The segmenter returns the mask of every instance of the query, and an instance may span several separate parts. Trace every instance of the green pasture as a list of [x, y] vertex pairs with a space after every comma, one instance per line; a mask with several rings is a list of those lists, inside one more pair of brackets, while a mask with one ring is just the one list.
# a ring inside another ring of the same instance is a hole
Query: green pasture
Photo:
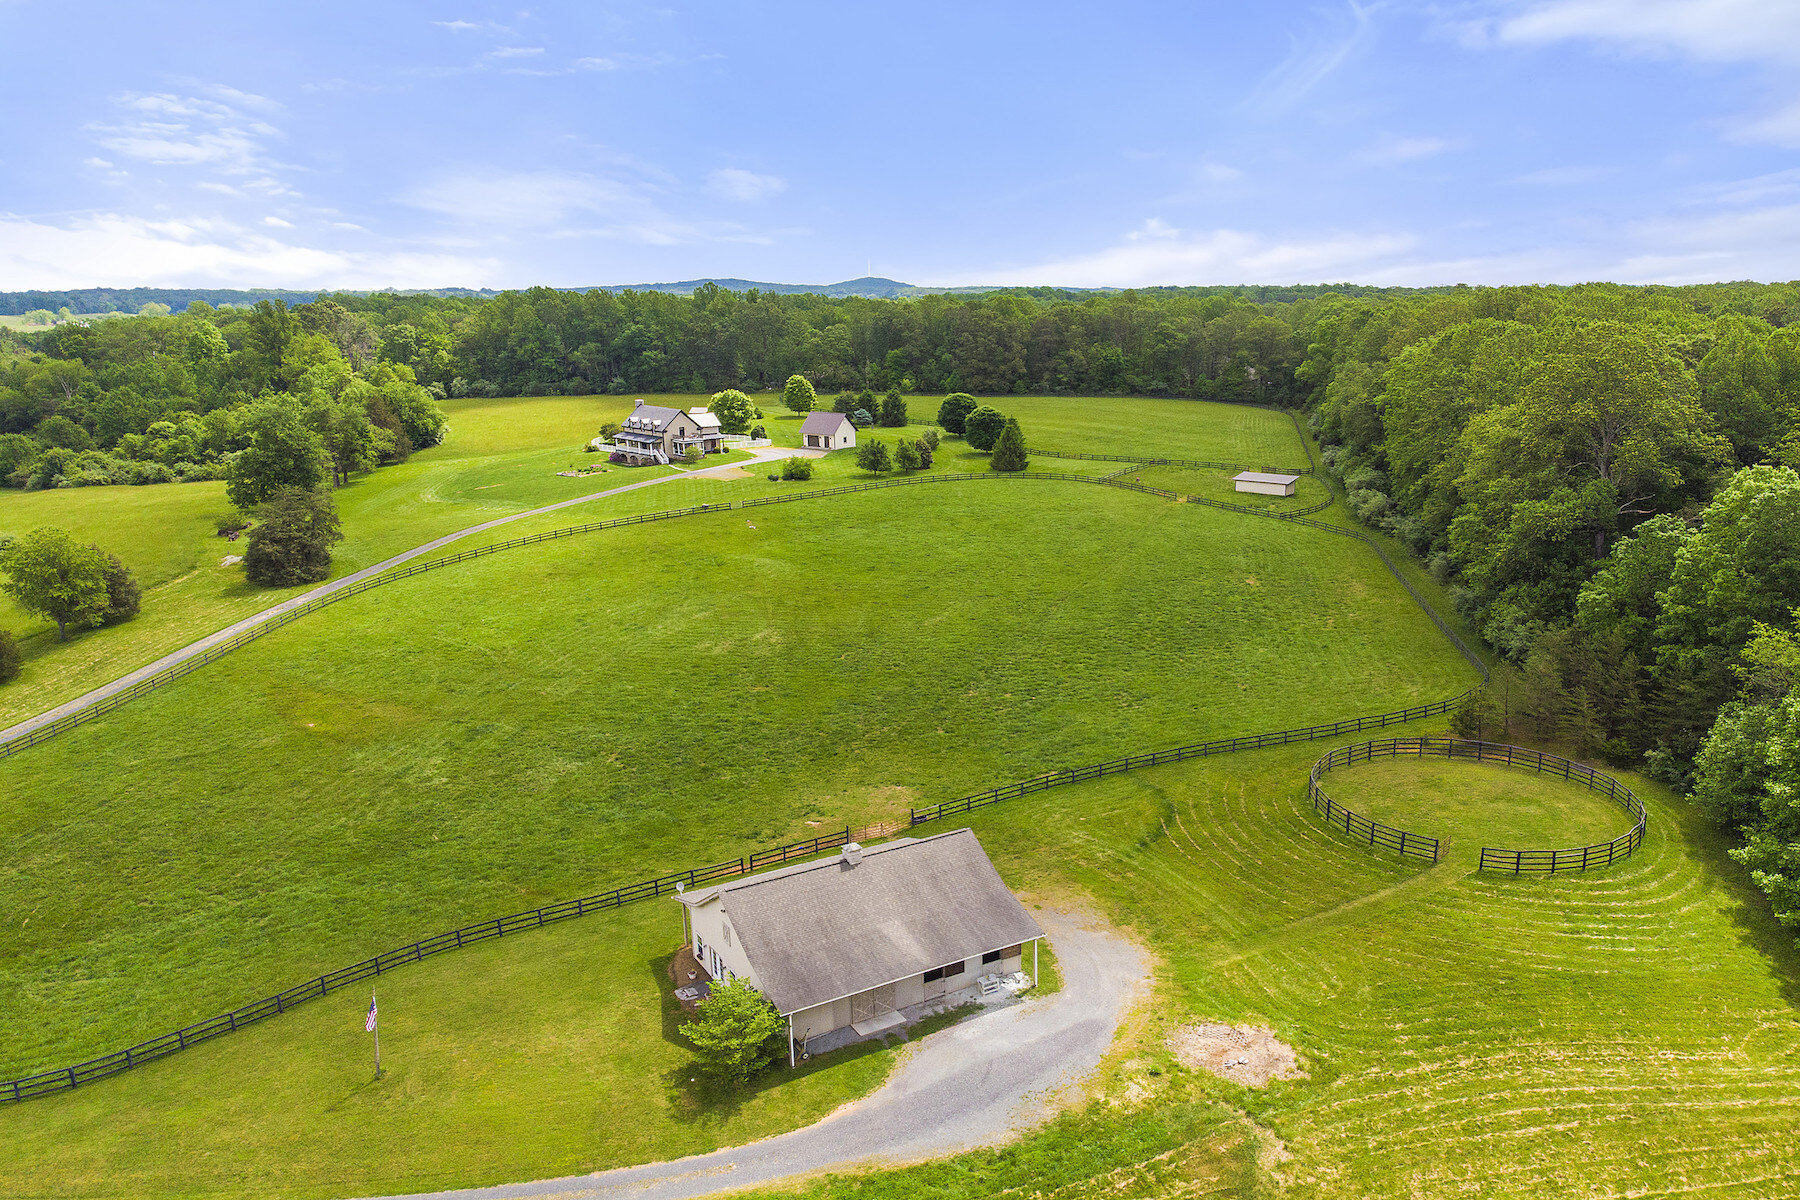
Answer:
[[0, 879], [0, 906], [25, 922], [1, 928], [0, 1075], [38, 1068], [187, 1022], [382, 948], [491, 912], [510, 911], [825, 828], [882, 817], [1021, 776], [1184, 740], [1294, 725], [1454, 695], [1472, 676], [1368, 551], [1348, 540], [1079, 483], [998, 480], [905, 488], [692, 517], [513, 550], [379, 589], [317, 613], [97, 722], [0, 764], [0, 784], [14, 800], [0, 821], [11, 851]]
[[[117, 554], [136, 572], [145, 590], [142, 615], [121, 626], [77, 633], [69, 644], [57, 643], [52, 623], [20, 612], [9, 598], [0, 595], [0, 626], [19, 635], [26, 664], [22, 678], [0, 689], [0, 726], [28, 718], [305, 589], [275, 590], [247, 585], [240, 567], [220, 564], [243, 547], [216, 536], [216, 519], [232, 513], [221, 482], [0, 493], [0, 537], [56, 524]], [[685, 473], [674, 467], [623, 468], [574, 479], [556, 472], [602, 463], [581, 449], [605, 421], [621, 419], [633, 406], [634, 397], [589, 396], [451, 400], [446, 404], [450, 425], [445, 441], [400, 464], [360, 476], [336, 493], [346, 538], [334, 551], [334, 577], [341, 577], [434, 538], [493, 519], [626, 485]], [[1248, 456], [1259, 452], [1268, 418], [1279, 417], [1290, 453], [1298, 450], [1286, 416], [1225, 406], [1115, 398], [1056, 404], [1046, 411], [1046, 427], [1056, 429], [1051, 413], [1106, 414], [1123, 429], [1139, 429], [1138, 405], [1176, 404], [1168, 437], [1208, 443]], [[754, 494], [748, 477], [726, 481], [680, 480], [536, 520], [529, 529], [552, 528], [618, 515]], [[777, 445], [797, 445], [801, 418], [779, 406], [778, 396], [761, 395], [766, 425]], [[935, 472], [986, 470], [987, 457], [950, 438], [938, 453]], [[870, 478], [855, 469], [852, 454], [839, 451], [822, 460], [812, 487]], [[1119, 465], [1038, 458], [1033, 469], [1101, 474]], [[704, 395], [646, 396], [650, 402], [689, 408], [708, 401]], [[889, 442], [923, 431], [919, 426], [865, 432]], [[935, 418], [938, 398], [919, 398], [914, 417]], [[497, 541], [529, 530], [523, 526], [480, 538]], [[1245, 412], [1259, 414], [1242, 435], [1236, 427]], [[709, 458], [709, 467], [750, 457]]]
[[1559, 849], [1604, 842], [1628, 831], [1635, 822], [1615, 801], [1578, 783], [1530, 770], [1477, 762], [1407, 758], [1380, 760], [1337, 768], [1321, 777], [1321, 786], [1334, 801], [1374, 821], [1441, 839], [1443, 855], [1464, 863], [1476, 862], [1480, 846], [1514, 849]]

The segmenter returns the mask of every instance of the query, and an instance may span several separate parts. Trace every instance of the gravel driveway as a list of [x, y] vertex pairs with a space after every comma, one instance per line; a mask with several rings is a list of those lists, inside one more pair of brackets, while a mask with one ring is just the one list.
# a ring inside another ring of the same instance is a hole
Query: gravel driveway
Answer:
[[1040, 1122], [1056, 1093], [1076, 1083], [1099, 1063], [1127, 1011], [1146, 989], [1150, 967], [1144, 952], [1115, 932], [1085, 926], [1079, 918], [1062, 912], [1035, 912], [1055, 947], [1065, 984], [1057, 994], [974, 1016], [917, 1043], [880, 1090], [811, 1126], [745, 1146], [669, 1162], [535, 1182], [425, 1194], [449, 1200], [550, 1196], [562, 1200], [681, 1200], [831, 1168], [920, 1160], [1003, 1141], [1013, 1132]]

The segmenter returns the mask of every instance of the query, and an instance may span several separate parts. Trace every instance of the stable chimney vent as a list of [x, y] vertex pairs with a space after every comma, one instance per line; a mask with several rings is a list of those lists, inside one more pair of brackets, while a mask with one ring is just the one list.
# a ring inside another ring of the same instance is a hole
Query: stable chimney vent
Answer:
[[854, 866], [861, 862], [863, 850], [859, 843], [851, 842], [842, 846], [842, 860], [845, 865]]

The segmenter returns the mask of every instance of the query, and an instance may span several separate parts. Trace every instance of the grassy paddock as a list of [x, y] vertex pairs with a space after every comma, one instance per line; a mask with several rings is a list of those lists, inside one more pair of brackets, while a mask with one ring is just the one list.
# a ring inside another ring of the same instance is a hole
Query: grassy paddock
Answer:
[[[220, 560], [243, 549], [215, 536], [215, 518], [231, 513], [221, 482], [0, 493], [0, 534], [18, 534], [43, 525], [60, 525], [119, 554], [146, 585], [143, 614], [122, 626], [79, 632], [70, 644], [57, 643], [51, 623], [21, 613], [0, 595], [0, 626], [20, 636], [26, 667], [22, 678], [0, 689], [0, 725], [25, 719], [299, 592], [248, 586], [239, 567], [221, 567]], [[450, 426], [443, 444], [418, 452], [407, 462], [358, 477], [335, 494], [347, 536], [334, 552], [333, 577], [340, 577], [439, 536], [491, 519], [637, 482], [683, 473], [672, 467], [620, 468], [580, 478], [558, 476], [557, 471], [598, 463], [581, 449], [605, 421], [621, 419], [633, 406], [634, 397], [589, 396], [451, 400], [445, 405]], [[684, 479], [487, 536], [489, 541], [604, 517], [756, 494], [743, 478], [715, 482]], [[1169, 412], [1171, 436], [1250, 450], [1268, 430], [1248, 438], [1231, 428], [1201, 429], [1260, 410], [1191, 405]], [[1110, 420], [1124, 430], [1140, 429], [1134, 399], [1095, 399], [1052, 406], [1085, 422]], [[780, 407], [778, 397], [763, 394], [764, 422], [778, 445], [797, 445], [800, 418]], [[987, 458], [953, 438], [940, 449], [935, 471], [986, 470]], [[814, 486], [863, 478], [849, 454], [835, 453], [822, 460]], [[1039, 461], [1038, 468], [1104, 474], [1105, 464]], [[687, 407], [708, 402], [704, 395], [647, 396], [654, 403]], [[924, 430], [919, 426], [868, 432], [887, 440]], [[935, 418], [937, 399], [915, 405], [919, 418]]]
[[[877, 817], [1034, 773], [1200, 737], [1277, 728], [1439, 698], [1466, 686], [1469, 672], [1366, 549], [1338, 537], [1067, 482], [999, 482], [900, 489], [617, 530], [502, 554], [389, 586], [323, 611], [84, 728], [0, 764], [0, 782], [16, 800], [0, 819], [12, 851], [0, 884], [0, 905], [27, 923], [0, 928], [0, 1074], [45, 1067], [195, 1019], [394, 944], [475, 918], [591, 891], [796, 835]], [[380, 905], [361, 903], [371, 879], [383, 881]], [[242, 847], [267, 848], [247, 870]]]

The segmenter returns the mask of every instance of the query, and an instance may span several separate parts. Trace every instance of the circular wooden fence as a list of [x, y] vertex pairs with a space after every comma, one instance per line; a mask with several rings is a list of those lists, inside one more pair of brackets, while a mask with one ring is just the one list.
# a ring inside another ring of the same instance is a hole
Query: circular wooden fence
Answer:
[[1318, 785], [1321, 776], [1336, 768], [1379, 758], [1436, 757], [1528, 769], [1578, 783], [1605, 795], [1635, 819], [1632, 828], [1609, 841], [1564, 849], [1506, 849], [1482, 846], [1478, 868], [1518, 874], [1550, 874], [1608, 866], [1629, 856], [1641, 845], [1647, 825], [1647, 813], [1640, 799], [1618, 779], [1584, 764], [1556, 755], [1507, 744], [1442, 737], [1412, 737], [1374, 740], [1337, 748], [1315, 762], [1309, 777], [1309, 797], [1315, 810], [1321, 812], [1329, 824], [1368, 844], [1437, 861], [1440, 855], [1438, 839], [1382, 825], [1341, 807]]

